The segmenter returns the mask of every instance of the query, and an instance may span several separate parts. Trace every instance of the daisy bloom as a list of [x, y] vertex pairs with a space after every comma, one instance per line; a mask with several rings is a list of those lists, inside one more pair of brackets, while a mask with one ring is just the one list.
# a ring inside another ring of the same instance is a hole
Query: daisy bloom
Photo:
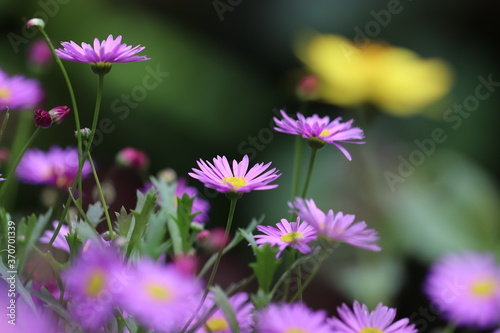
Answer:
[[277, 259], [280, 256], [284, 249], [290, 246], [295, 249], [296, 249], [302, 253], [306, 254], [311, 252], [311, 248], [307, 243], [314, 241], [317, 237], [315, 230], [305, 222], [301, 222], [299, 217], [296, 222], [289, 222], [285, 219], [281, 219], [280, 223], [276, 224], [277, 228], [270, 226], [257, 225], [257, 230], [265, 234], [263, 235], [255, 235], [256, 243], [260, 247], [267, 243], [271, 246], [278, 246], [279, 250], [276, 256]]
[[7, 107], [11, 110], [33, 109], [42, 102], [44, 95], [40, 83], [34, 79], [28, 79], [21, 75], [10, 76], [0, 68], [0, 107]]
[[[47, 152], [34, 148], [26, 151], [15, 171], [17, 178], [24, 183], [54, 186], [58, 188], [64, 190], [71, 186], [78, 172], [78, 152], [76, 148], [68, 147], [64, 149], [53, 145]], [[91, 168], [89, 162], [85, 161], [82, 171], [82, 177], [85, 177], [91, 173]]]
[[293, 204], [289, 203], [291, 210], [299, 216], [303, 220], [313, 227], [319, 235], [323, 236], [331, 241], [338, 242], [343, 242], [358, 247], [373, 251], [379, 251], [382, 249], [375, 243], [379, 238], [377, 233], [374, 229], [369, 229], [364, 221], [358, 222], [354, 222], [356, 216], [339, 212], [336, 214], [330, 209], [326, 215], [322, 210], [318, 209], [313, 199], [308, 199], [296, 198]]
[[255, 190], [266, 190], [278, 187], [277, 184], [268, 185], [282, 175], [275, 168], [267, 170], [272, 162], [266, 164], [262, 163], [256, 164], [248, 171], [249, 159], [246, 154], [240, 163], [234, 160], [231, 167], [226, 157], [217, 156], [213, 160], [213, 164], [208, 161], [204, 161], [200, 159], [197, 163], [200, 169], [192, 168], [193, 172], [188, 174], [192, 177], [202, 182], [206, 187], [214, 189], [222, 193], [232, 192], [235, 193], [246, 193]]
[[424, 284], [424, 290], [429, 298], [440, 310], [442, 316], [457, 325], [480, 329], [490, 329], [499, 324], [500, 302], [500, 270], [492, 253], [480, 253], [467, 251], [460, 253], [452, 253], [446, 255], [433, 264]]
[[70, 313], [75, 320], [84, 328], [91, 331], [96, 330], [106, 324], [113, 314], [115, 303], [120, 291], [127, 289], [133, 284], [130, 274], [127, 274], [118, 253], [111, 247], [105, 247], [95, 242], [91, 242], [86, 246], [81, 254], [73, 261], [73, 265], [61, 274], [62, 279], [66, 287], [67, 294], [70, 301], [68, 308]]
[[348, 160], [351, 160], [351, 156], [347, 150], [338, 143], [348, 143], [363, 144], [364, 142], [354, 140], [364, 139], [364, 131], [357, 127], [352, 127], [353, 119], [346, 122], [341, 122], [342, 118], [338, 117], [331, 121], [328, 116], [320, 117], [316, 114], [306, 118], [302, 114], [297, 113], [298, 120], [291, 118], [281, 109], [282, 120], [274, 117], [276, 131], [294, 135], [299, 135], [308, 140], [310, 145], [316, 148], [321, 148], [327, 143], [334, 145], [346, 156]]
[[122, 36], [118, 36], [116, 39], [110, 34], [107, 39], [100, 42], [96, 37], [94, 40], [93, 46], [83, 42], [80, 47], [79, 45], [72, 41], [68, 42], [60, 42], [63, 47], [55, 50], [56, 54], [62, 59], [70, 61], [88, 63], [92, 65], [94, 72], [100, 68], [103, 68], [102, 74], [106, 74], [110, 70], [112, 63], [119, 63], [151, 60], [145, 56], [140, 56], [136, 54], [140, 52], [146, 48], [139, 45], [134, 47], [121, 43]]
[[409, 319], [407, 318], [401, 319], [394, 323], [393, 324], [396, 314], [396, 309], [385, 306], [380, 303], [377, 305], [374, 311], [370, 312], [366, 305], [362, 305], [357, 301], [355, 301], [352, 310], [345, 304], [337, 308], [338, 316], [340, 318], [334, 317], [328, 320], [331, 325], [334, 333], [369, 333], [418, 333], [414, 325], [409, 323]]
[[133, 279], [134, 283], [128, 286], [126, 292], [122, 296], [119, 302], [121, 308], [131, 316], [136, 318], [140, 323], [149, 329], [157, 330], [163, 332], [169, 332], [178, 331], [188, 320], [193, 311], [197, 306], [201, 298], [202, 292], [202, 287], [194, 277], [187, 276], [178, 271], [172, 264], [162, 265], [153, 262], [147, 259], [143, 259], [137, 265], [133, 271]]
[[314, 311], [310, 309], [303, 303], [287, 303], [277, 304], [271, 303], [264, 309], [257, 313], [257, 318], [256, 333], [332, 333], [333, 331], [327, 323], [326, 312], [322, 311]]
[[[253, 324], [253, 304], [249, 300], [249, 296], [245, 293], [238, 293], [228, 298], [229, 302], [233, 310], [241, 333], [249, 333], [253, 332], [252, 326]], [[232, 333], [230, 325], [223, 311], [218, 307], [208, 317], [201, 327], [196, 330], [195, 333], [206, 333], [210, 332], [227, 333]], [[200, 318], [206, 317], [215, 303], [213, 299], [213, 294], [209, 294], [208, 298], [203, 307]]]
[[[70, 251], [68, 241], [67, 243], [66, 236], [70, 235], [70, 230], [68, 226], [63, 223], [58, 234], [52, 244], [52, 247], [59, 249], [68, 253], [69, 255]], [[38, 241], [43, 244], [48, 244], [54, 233], [54, 231], [57, 227], [59, 223], [57, 220], [53, 222], [53, 226], [54, 230], [45, 230], [43, 234]], [[73, 225], [74, 227], [74, 222]]]

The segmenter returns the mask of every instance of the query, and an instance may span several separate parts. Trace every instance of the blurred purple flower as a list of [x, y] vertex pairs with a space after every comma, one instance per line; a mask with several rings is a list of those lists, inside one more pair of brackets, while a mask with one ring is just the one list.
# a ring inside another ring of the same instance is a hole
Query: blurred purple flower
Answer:
[[34, 79], [28, 79], [21, 75], [15, 75], [11, 77], [0, 68], [0, 107], [7, 107], [11, 110], [31, 109], [37, 107], [42, 102], [44, 95], [39, 82]]

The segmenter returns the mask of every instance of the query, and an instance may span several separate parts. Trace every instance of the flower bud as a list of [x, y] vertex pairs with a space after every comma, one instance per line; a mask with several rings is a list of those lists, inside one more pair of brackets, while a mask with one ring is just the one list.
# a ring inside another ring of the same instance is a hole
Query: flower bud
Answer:
[[39, 18], [33, 18], [26, 22], [27, 27], [30, 28], [34, 26], [40, 28], [44, 28], [45, 26], [45, 21]]
[[51, 117], [53, 122], [56, 124], [58, 124], [65, 120], [67, 116], [68, 116], [70, 112], [70, 108], [66, 106], [58, 106], [48, 111]]
[[171, 184], [177, 181], [177, 174], [174, 169], [170, 168], [166, 168], [161, 170], [157, 173], [157, 177], [160, 179], [164, 180], [167, 184]]
[[30, 46], [28, 50], [28, 58], [29, 62], [37, 68], [44, 68], [51, 64], [53, 60], [53, 57], [50, 49], [44, 39], [36, 39]]
[[149, 164], [149, 160], [147, 156], [143, 151], [131, 147], [127, 147], [120, 150], [116, 156], [116, 163], [119, 165], [137, 170], [146, 170]]
[[215, 252], [225, 247], [229, 242], [229, 237], [226, 239], [224, 227], [223, 229], [218, 227], [211, 230], [204, 230], [199, 233], [196, 238], [199, 245], [210, 251]]
[[52, 126], [53, 122], [51, 115], [46, 111], [42, 109], [39, 109], [34, 111], [34, 116], [35, 126], [43, 128], [48, 128]]
[[[91, 130], [88, 128], [82, 128], [81, 130], [80, 128], [81, 138], [84, 140], [88, 140], [90, 138], [91, 134]], [[78, 137], [78, 131], [75, 131], [75, 137]]]
[[319, 80], [316, 76], [311, 74], [307, 74], [301, 78], [298, 84], [296, 89], [296, 93], [299, 98], [304, 101], [317, 99], [319, 96], [320, 88], [320, 84]]

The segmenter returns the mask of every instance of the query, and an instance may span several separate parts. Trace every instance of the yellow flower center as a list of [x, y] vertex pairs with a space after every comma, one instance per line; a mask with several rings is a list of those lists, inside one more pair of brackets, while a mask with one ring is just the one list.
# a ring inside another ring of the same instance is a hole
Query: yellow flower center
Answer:
[[327, 129], [325, 129], [318, 135], [321, 137], [326, 137], [330, 135], [331, 133], [331, 131]]
[[244, 177], [224, 177], [221, 182], [223, 184], [228, 184], [232, 185], [234, 189], [238, 189], [242, 187], [247, 185], [247, 183]]
[[280, 236], [281, 240], [287, 243], [289, 243], [293, 242], [298, 238], [304, 237], [303, 236], [303, 234], [299, 232], [290, 232], [290, 233]]
[[474, 296], [482, 298], [493, 296], [497, 290], [497, 283], [495, 279], [491, 278], [481, 278], [471, 284], [470, 290]]
[[93, 272], [90, 276], [88, 280], [86, 285], [85, 290], [88, 295], [92, 297], [96, 297], [100, 293], [104, 286], [105, 282], [105, 274], [103, 270], [98, 269]]
[[0, 88], [0, 99], [8, 99], [11, 95], [11, 93], [9, 89], [4, 88]]
[[377, 328], [373, 327], [364, 327], [366, 328], [361, 329], [359, 333], [384, 333], [383, 331]]
[[206, 331], [209, 332], [219, 332], [227, 330], [230, 327], [225, 319], [221, 317], [216, 317], [218, 318], [213, 318], [208, 320], [205, 325], [208, 330]]
[[145, 287], [147, 294], [154, 300], [160, 302], [164, 302], [168, 301], [172, 298], [172, 294], [170, 290], [163, 285], [162, 285], [158, 283], [151, 282], [153, 283], [148, 283]]
[[298, 328], [289, 328], [291, 329], [287, 329], [284, 333], [310, 333], [302, 329]]

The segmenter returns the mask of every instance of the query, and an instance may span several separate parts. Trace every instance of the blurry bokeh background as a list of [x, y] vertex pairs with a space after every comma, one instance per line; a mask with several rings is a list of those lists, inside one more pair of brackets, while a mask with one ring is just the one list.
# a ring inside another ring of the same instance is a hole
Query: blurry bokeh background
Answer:
[[[123, 41], [130, 45], [143, 44], [151, 61], [116, 65], [106, 77], [101, 116], [110, 120], [100, 128], [100, 143], [93, 151], [103, 177], [115, 177], [114, 182], [120, 186], [117, 202], [132, 202], [139, 175], [124, 173], [112, 174], [115, 153], [126, 145], [146, 151], [150, 158], [150, 174], [170, 166], [181, 176], [185, 176], [199, 158], [210, 159], [219, 154], [240, 160], [244, 153], [252, 154], [254, 163], [271, 161], [283, 173], [277, 190], [246, 194], [239, 203], [235, 224], [243, 228], [253, 216], [266, 215], [265, 223], [274, 224], [288, 215], [286, 201], [290, 199], [294, 137], [268, 130], [276, 110], [284, 109], [293, 114], [299, 110], [300, 102], [295, 95], [295, 86], [304, 69], [292, 48], [298, 35], [304, 30], [340, 34], [351, 40], [375, 21], [375, 15], [395, 1], [308, 1], [292, 0], [254, 1], [145, 1], [63, 0], [18, 1], [4, 0], [0, 2], [0, 67], [11, 74], [20, 73], [40, 79], [46, 92], [45, 108], [71, 103], [59, 68], [54, 65], [42, 72], [33, 72], [26, 60], [28, 46], [41, 35], [23, 29], [24, 20], [38, 15], [46, 20], [46, 30], [56, 46], [61, 41], [90, 42], [95, 38], [104, 39], [110, 34], [123, 36]], [[380, 301], [400, 308], [401, 315], [411, 316], [430, 304], [421, 294], [420, 285], [429, 264], [444, 253], [463, 248], [499, 252], [498, 139], [500, 86], [494, 86], [495, 91], [454, 128], [442, 120], [446, 111], [475, 93], [479, 76], [499, 83], [498, 40], [500, 3], [496, 1], [397, 1], [402, 10], [381, 25], [374, 39], [410, 49], [425, 57], [441, 58], [448, 62], [454, 72], [454, 83], [450, 94], [419, 115], [399, 118], [381, 113], [364, 123], [355, 111], [320, 103], [309, 103], [307, 112], [353, 119], [365, 130], [367, 145], [347, 145], [354, 158], [349, 163], [335, 147], [327, 147], [320, 151], [309, 193], [321, 209], [348, 212], [380, 231], [383, 252], [373, 253], [342, 246], [323, 267], [306, 300], [312, 307], [324, 307], [331, 313], [342, 300], [358, 299], [373, 306]], [[65, 62], [74, 86], [83, 125], [89, 127], [94, 106], [97, 78], [86, 64]], [[436, 128], [442, 129], [447, 137], [424, 160], [392, 187], [387, 182], [387, 171], [398, 175], [398, 168], [418, 147], [414, 141], [429, 139]], [[73, 118], [40, 134], [35, 145], [45, 149], [52, 145], [75, 145]], [[16, 206], [19, 212], [44, 211], [40, 198], [42, 188], [21, 184]], [[227, 213], [227, 199], [202, 190], [201, 184], [191, 181], [213, 205], [210, 215], [212, 225], [224, 225]], [[244, 246], [226, 259], [227, 277], [247, 268], [237, 266], [252, 255]], [[145, 89], [144, 79], [153, 72], [158, 74], [157, 87]], [[15, 114], [2, 145], [8, 145], [16, 120]], [[431, 320], [429, 326], [440, 322]]]

